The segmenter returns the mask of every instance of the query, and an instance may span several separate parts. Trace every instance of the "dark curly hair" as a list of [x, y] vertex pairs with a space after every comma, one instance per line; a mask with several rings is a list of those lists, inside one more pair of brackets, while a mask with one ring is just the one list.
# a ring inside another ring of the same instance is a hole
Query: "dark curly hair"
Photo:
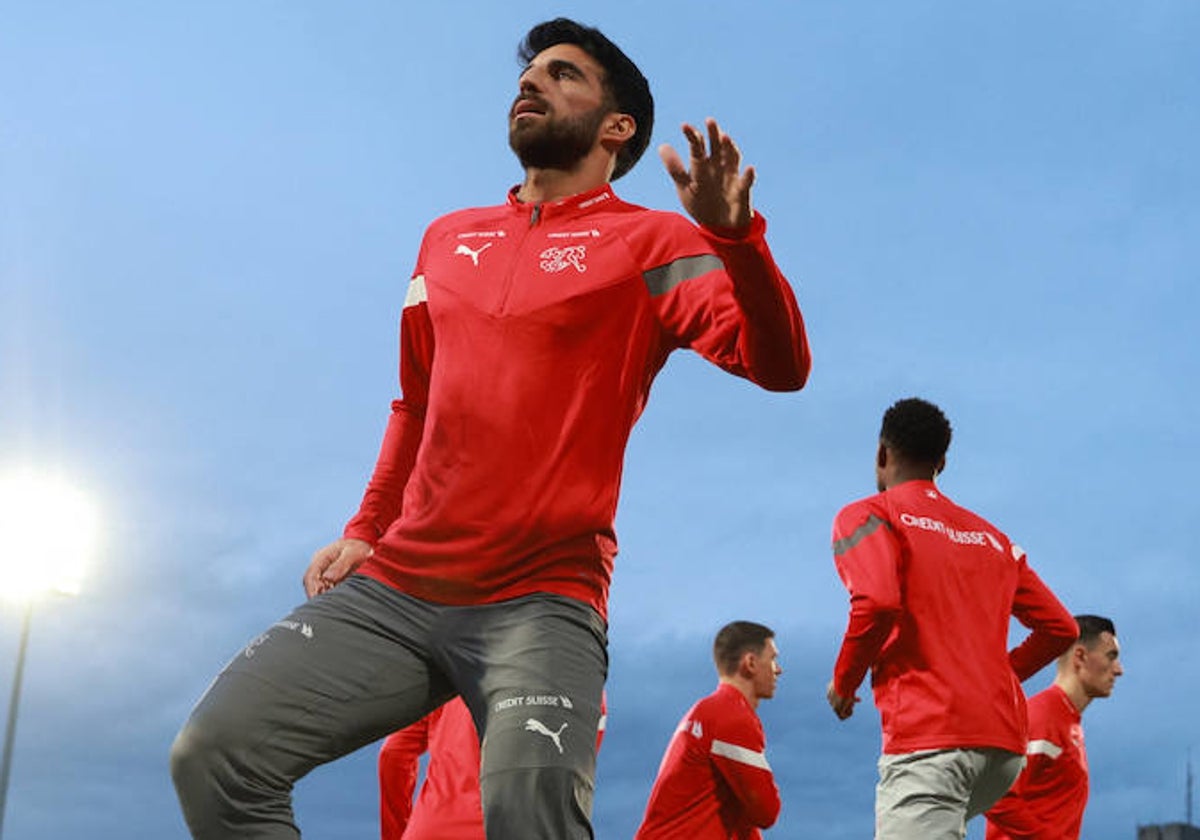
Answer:
[[880, 434], [882, 443], [908, 460], [918, 464], [937, 464], [945, 455], [951, 442], [952, 428], [942, 411], [935, 405], [919, 398], [905, 398], [894, 403], [884, 414]]
[[654, 115], [654, 104], [647, 80], [632, 60], [596, 28], [585, 26], [569, 19], [561, 17], [535, 25], [527, 34], [518, 49], [518, 58], [523, 66], [529, 64], [536, 55], [553, 46], [564, 43], [578, 46], [599, 63], [605, 72], [604, 86], [616, 109], [633, 117], [636, 125], [635, 133], [619, 150], [612, 178], [616, 180], [633, 168], [647, 147], [653, 127]]

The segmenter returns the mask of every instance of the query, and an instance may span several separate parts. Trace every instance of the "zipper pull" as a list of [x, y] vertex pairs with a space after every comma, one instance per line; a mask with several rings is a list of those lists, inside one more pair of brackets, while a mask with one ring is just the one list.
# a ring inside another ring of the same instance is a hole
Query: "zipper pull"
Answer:
[[531, 214], [530, 222], [529, 226], [532, 227], [536, 225], [539, 221], [541, 216], [542, 204], [535, 204]]

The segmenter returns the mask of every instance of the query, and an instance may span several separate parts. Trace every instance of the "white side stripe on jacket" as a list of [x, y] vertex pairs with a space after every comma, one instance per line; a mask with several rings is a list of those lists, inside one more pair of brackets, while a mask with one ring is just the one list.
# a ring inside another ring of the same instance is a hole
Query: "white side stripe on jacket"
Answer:
[[771, 771], [764, 753], [755, 751], [730, 743], [714, 739], [711, 745], [711, 753], [758, 768]]
[[1052, 759], [1056, 759], [1063, 751], [1063, 748], [1047, 740], [1033, 740], [1028, 742], [1026, 753], [1028, 755], [1035, 755], [1040, 754], [1045, 755]]

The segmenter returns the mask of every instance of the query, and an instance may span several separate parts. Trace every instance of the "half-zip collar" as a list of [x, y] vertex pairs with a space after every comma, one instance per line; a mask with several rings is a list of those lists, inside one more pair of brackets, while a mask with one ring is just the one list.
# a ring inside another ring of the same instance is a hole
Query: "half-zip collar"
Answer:
[[528, 215], [531, 227], [543, 221], [559, 219], [584, 214], [594, 207], [618, 200], [613, 192], [610, 184], [605, 184], [595, 189], [574, 195], [552, 202], [523, 202], [516, 198], [520, 185], [514, 186], [508, 193], [507, 202], [510, 207]]

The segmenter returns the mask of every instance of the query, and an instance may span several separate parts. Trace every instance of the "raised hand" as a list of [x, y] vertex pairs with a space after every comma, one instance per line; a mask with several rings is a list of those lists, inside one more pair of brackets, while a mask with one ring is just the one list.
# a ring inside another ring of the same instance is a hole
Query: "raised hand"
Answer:
[[689, 164], [686, 168], [680, 156], [669, 144], [662, 145], [658, 151], [668, 173], [674, 182], [683, 207], [696, 222], [709, 227], [742, 229], [748, 226], [753, 215], [750, 198], [750, 190], [755, 178], [755, 171], [750, 165], [741, 171], [741, 153], [732, 139], [722, 131], [714, 119], [708, 118], [705, 122], [707, 133], [707, 145], [703, 133], [689, 123], [681, 126], [690, 150]]

